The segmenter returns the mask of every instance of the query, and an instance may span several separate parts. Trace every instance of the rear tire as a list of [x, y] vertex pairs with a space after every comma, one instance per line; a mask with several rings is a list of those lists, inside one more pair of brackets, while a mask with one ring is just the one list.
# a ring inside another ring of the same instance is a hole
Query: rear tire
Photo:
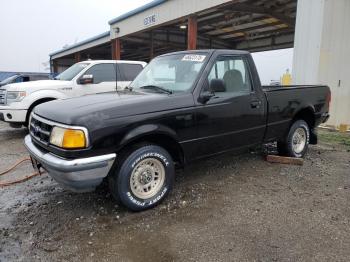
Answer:
[[278, 150], [280, 155], [282, 155], [292, 157], [300, 158], [304, 157], [307, 152], [310, 139], [310, 128], [307, 123], [303, 120], [298, 120], [293, 123], [293, 124], [290, 129], [287, 136], [284, 141], [279, 141], [277, 145], [278, 145]]
[[137, 148], [121, 156], [121, 160], [117, 166], [114, 173], [109, 178], [109, 187], [114, 198], [121, 204], [133, 211], [142, 211], [156, 206], [165, 198], [172, 189], [174, 183], [175, 173], [174, 163], [169, 153], [161, 147], [154, 145], [145, 145]]

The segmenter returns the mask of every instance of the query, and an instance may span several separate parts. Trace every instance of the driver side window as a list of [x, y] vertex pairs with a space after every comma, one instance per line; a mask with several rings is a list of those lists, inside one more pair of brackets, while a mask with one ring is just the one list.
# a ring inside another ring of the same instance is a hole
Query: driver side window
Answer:
[[247, 65], [243, 58], [239, 57], [219, 57], [215, 64], [213, 66], [208, 76], [209, 84], [212, 79], [218, 79], [224, 81], [225, 89], [220, 93], [246, 93], [252, 90], [250, 77]]
[[16, 78], [14, 82], [17, 83], [25, 82], [23, 80], [23, 76], [20, 76]]
[[99, 64], [93, 66], [84, 73], [84, 75], [92, 75], [93, 77], [93, 84], [98, 84], [104, 82], [112, 82], [116, 81], [116, 74], [115, 65], [113, 64]]

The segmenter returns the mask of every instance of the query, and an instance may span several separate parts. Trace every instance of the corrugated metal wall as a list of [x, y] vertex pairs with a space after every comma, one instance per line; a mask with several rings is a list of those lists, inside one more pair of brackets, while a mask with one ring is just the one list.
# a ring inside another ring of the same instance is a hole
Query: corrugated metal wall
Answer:
[[350, 0], [299, 0], [298, 4], [296, 29], [295, 38], [293, 72], [293, 78], [296, 84], [325, 84], [330, 85], [332, 92], [331, 117], [328, 124], [337, 126], [341, 124], [350, 124], [350, 21]]

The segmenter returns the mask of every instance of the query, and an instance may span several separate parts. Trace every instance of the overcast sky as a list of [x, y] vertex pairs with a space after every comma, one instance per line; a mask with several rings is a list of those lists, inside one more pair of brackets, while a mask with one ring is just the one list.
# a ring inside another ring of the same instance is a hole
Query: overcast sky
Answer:
[[288, 68], [292, 74], [293, 53], [293, 49], [281, 49], [283, 50], [271, 51], [265, 52], [253, 53], [253, 56], [262, 84], [266, 85], [270, 85], [271, 80], [280, 80], [280, 78], [286, 71]]
[[[75, 43], [109, 30], [108, 21], [126, 12], [151, 1], [151, 0], [61, 0], [57, 1], [51, 0], [32, 0], [28, 1], [18, 0], [0, 0], [1, 13], [0, 18], [0, 71], [45, 71], [43, 63], [48, 62], [49, 58], [48, 54], [54, 51], [61, 49], [64, 45]], [[271, 80], [278, 79], [287, 68], [291, 68], [292, 62], [292, 49], [273, 52], [267, 52], [254, 55], [263, 84], [267, 84]]]

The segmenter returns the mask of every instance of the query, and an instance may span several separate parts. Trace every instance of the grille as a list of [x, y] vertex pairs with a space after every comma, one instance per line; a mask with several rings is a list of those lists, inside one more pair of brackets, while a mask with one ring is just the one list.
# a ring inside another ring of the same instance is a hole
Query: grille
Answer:
[[32, 137], [38, 141], [39, 141], [44, 144], [47, 145], [49, 144], [50, 136], [53, 126], [47, 121], [43, 120], [45, 119], [40, 118], [33, 114], [31, 118], [30, 125], [29, 129], [31, 137]]
[[6, 103], [6, 90], [4, 89], [0, 89], [0, 105], [5, 105]]

